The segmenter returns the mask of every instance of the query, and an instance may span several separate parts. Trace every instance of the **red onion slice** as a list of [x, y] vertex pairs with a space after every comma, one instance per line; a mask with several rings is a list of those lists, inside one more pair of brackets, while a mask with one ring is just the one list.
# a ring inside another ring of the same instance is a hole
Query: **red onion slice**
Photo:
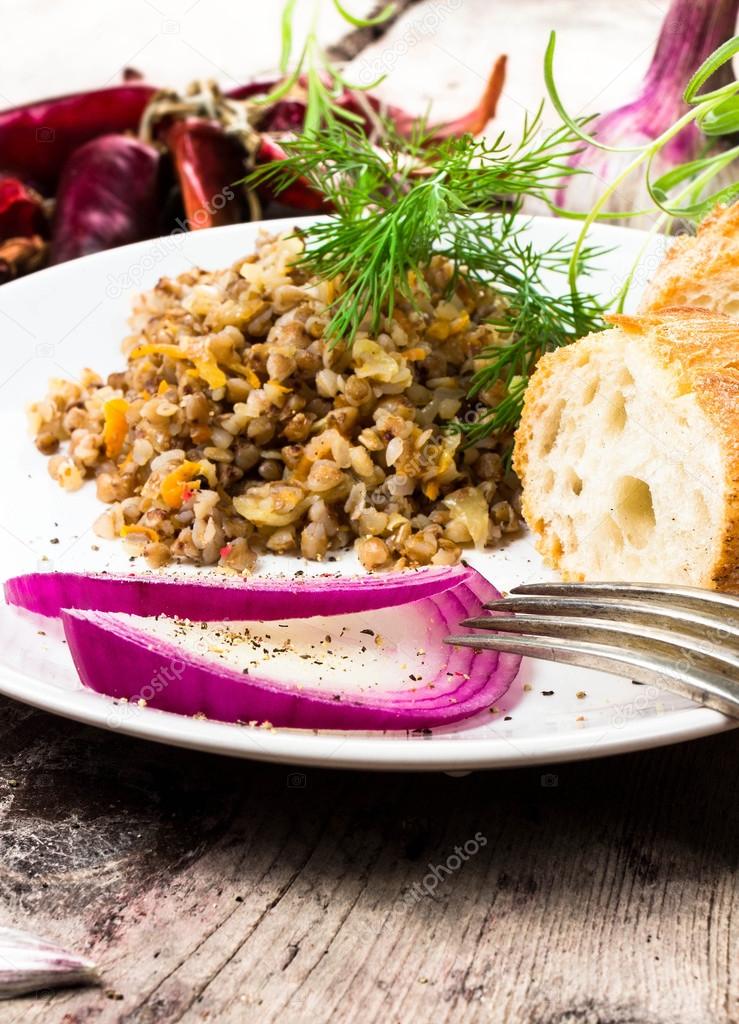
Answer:
[[85, 609], [107, 612], [123, 612], [145, 616], [168, 615], [198, 621], [293, 618], [348, 613], [398, 605], [442, 592], [476, 576], [474, 571], [462, 565], [357, 577], [330, 576], [283, 578], [181, 578], [143, 574], [124, 576], [109, 574], [35, 573], [9, 579], [3, 586], [7, 603], [49, 617], [58, 617], [64, 608]]
[[[164, 624], [164, 620], [132, 619], [123, 614], [88, 610], [63, 610], [62, 615], [66, 636], [82, 683], [109, 696], [184, 715], [200, 715], [226, 722], [269, 723], [275, 726], [318, 729], [400, 730], [426, 728], [455, 722], [492, 706], [510, 686], [521, 662], [517, 656], [450, 647], [443, 642], [463, 618], [480, 613], [484, 602], [498, 596], [495, 589], [472, 570], [464, 570], [440, 589], [440, 574], [433, 573], [437, 592], [418, 597], [433, 581], [410, 583], [425, 577], [425, 572], [408, 575], [406, 602], [399, 606], [394, 588], [383, 585], [387, 577], [370, 577], [352, 581], [333, 579], [341, 614], [286, 626], [284, 638], [301, 629], [345, 630], [342, 651], [332, 669], [330, 647], [317, 651], [314, 662], [321, 671], [298, 678], [295, 672], [296, 657], [307, 661], [314, 656], [291, 652], [293, 668], [283, 676], [283, 666], [271, 667], [273, 677], [265, 678], [265, 663], [244, 675], [240, 652], [228, 659], [198, 650], [200, 628], [189, 623]], [[296, 594], [283, 587], [280, 602], [275, 599], [274, 581], [254, 580], [249, 586], [255, 597], [264, 589], [272, 611], [279, 602], [282, 614], [269, 617], [273, 620], [317, 615], [312, 597], [326, 598], [326, 580], [306, 580], [296, 599], [313, 608], [295, 607]], [[195, 641], [187, 646], [184, 639], [167, 637], [167, 629]], [[245, 627], [222, 627], [234, 638]], [[347, 615], [359, 601], [362, 615]], [[367, 612], [367, 600], [373, 601], [375, 610]], [[322, 673], [334, 672], [327, 682]]]

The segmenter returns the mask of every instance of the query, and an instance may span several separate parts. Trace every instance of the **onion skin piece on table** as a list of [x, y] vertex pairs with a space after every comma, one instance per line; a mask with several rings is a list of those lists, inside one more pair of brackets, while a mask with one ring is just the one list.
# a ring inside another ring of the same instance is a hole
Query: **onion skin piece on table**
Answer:
[[160, 199], [160, 154], [154, 147], [124, 135], [106, 135], [83, 146], [72, 155], [66, 165], [60, 183], [52, 233], [51, 263], [55, 264], [155, 236], [159, 229]]
[[0, 926], [0, 999], [14, 998], [21, 995], [70, 986], [99, 984], [101, 980], [94, 963], [85, 957], [59, 946], [55, 942], [27, 932]]
[[[62, 614], [65, 635], [83, 685], [108, 696], [183, 715], [201, 715], [214, 720], [307, 729], [366, 730], [409, 730], [445, 725], [469, 717], [490, 707], [506, 692], [521, 665], [518, 656], [445, 645], [443, 638], [459, 628], [460, 619], [481, 613], [485, 602], [498, 596], [496, 589], [474, 572], [458, 584], [436, 595], [413, 601], [402, 607], [402, 635], [408, 642], [408, 649], [388, 651], [388, 678], [396, 678], [423, 664], [425, 672], [414, 689], [351, 689], [353, 658], [347, 669], [347, 685], [339, 694], [313, 687], [308, 683], [263, 679], [166, 640], [117, 614], [65, 609]], [[425, 649], [414, 654], [417, 644], [424, 643]], [[369, 626], [374, 622], [370, 614], [363, 621]], [[111, 671], [111, 666], [120, 666], [123, 671]]]
[[265, 620], [343, 614], [396, 606], [441, 593], [464, 582], [481, 578], [475, 571], [463, 565], [358, 577], [330, 576], [287, 578], [252, 577], [246, 580], [227, 577], [211, 579], [143, 575], [118, 576], [111, 574], [35, 573], [11, 578], [3, 586], [7, 603], [47, 617], [59, 617], [63, 609], [87, 609], [104, 612], [122, 612], [142, 616], [165, 615], [199, 621], [219, 621], [252, 619]]

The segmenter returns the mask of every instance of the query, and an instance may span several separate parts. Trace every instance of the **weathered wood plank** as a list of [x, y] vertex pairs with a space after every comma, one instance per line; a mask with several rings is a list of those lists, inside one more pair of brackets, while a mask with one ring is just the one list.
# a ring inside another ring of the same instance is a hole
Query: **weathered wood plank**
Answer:
[[[306, 787], [288, 786], [288, 770], [172, 750], [105, 734], [0, 702], [0, 887], [6, 918], [89, 951], [104, 967], [106, 988], [0, 1003], [0, 1024], [28, 1021], [46, 1024], [282, 1021], [403, 1022], [408, 1020], [518, 1022], [542, 1024], [728, 1024], [739, 1019], [736, 944], [739, 747], [731, 734], [687, 745], [594, 763], [556, 767], [557, 786], [542, 786], [542, 770], [532, 769], [451, 778], [298, 771]], [[443, 866], [439, 884], [429, 875], [429, 865]], [[457, 866], [455, 847], [468, 857]]]

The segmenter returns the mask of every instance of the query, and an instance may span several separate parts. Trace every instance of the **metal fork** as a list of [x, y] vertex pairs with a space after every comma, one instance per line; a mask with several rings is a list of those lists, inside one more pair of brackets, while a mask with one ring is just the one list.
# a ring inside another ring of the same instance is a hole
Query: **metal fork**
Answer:
[[492, 635], [470, 634], [446, 638], [448, 644], [518, 653], [536, 658], [601, 670], [662, 688], [739, 719], [739, 597], [691, 588], [637, 583], [590, 583], [578, 584], [544, 583], [518, 586], [507, 596], [484, 605], [493, 614], [464, 620], [461, 626], [494, 631]]

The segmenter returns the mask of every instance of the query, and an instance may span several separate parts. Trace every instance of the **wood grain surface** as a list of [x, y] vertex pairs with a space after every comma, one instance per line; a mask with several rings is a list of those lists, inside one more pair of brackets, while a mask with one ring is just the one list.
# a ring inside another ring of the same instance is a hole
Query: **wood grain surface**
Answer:
[[176, 1022], [468, 1022], [539, 1024], [727, 1024], [739, 1020], [736, 928], [739, 747], [736, 734], [598, 762], [451, 777], [292, 770], [179, 751], [98, 731], [0, 701], [0, 890], [5, 920], [47, 935], [92, 955], [103, 968], [104, 987], [0, 1002], [0, 1024], [168, 1024]]

